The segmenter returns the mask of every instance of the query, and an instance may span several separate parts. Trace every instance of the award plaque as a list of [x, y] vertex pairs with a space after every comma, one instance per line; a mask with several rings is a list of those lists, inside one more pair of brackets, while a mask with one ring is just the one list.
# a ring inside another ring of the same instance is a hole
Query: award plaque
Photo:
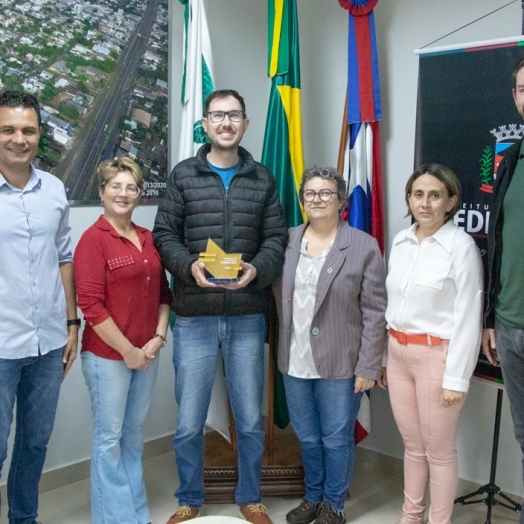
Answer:
[[204, 262], [206, 271], [213, 275], [207, 281], [217, 284], [230, 284], [238, 281], [238, 273], [242, 268], [240, 264], [242, 254], [226, 254], [214, 241], [209, 238], [205, 252], [201, 252], [197, 261]]

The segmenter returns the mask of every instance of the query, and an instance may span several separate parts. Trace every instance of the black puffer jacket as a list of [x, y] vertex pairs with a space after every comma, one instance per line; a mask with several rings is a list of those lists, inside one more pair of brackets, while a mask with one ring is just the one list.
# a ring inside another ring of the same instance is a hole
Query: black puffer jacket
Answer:
[[[274, 178], [267, 168], [255, 161], [245, 149], [239, 148], [242, 165], [232, 180], [227, 196], [220, 176], [210, 169], [206, 157], [211, 148], [206, 144], [198, 151], [197, 156], [180, 162], [169, 176], [165, 197], [159, 207], [153, 232], [155, 244], [161, 256], [164, 266], [175, 278], [173, 308], [176, 314], [183, 316], [240, 315], [264, 312], [266, 307], [266, 292], [268, 287], [281, 273], [287, 239], [287, 230]], [[191, 265], [205, 249], [209, 237], [227, 253], [242, 253], [242, 260], [255, 266], [258, 276], [244, 288], [233, 291], [198, 287], [191, 273]]]

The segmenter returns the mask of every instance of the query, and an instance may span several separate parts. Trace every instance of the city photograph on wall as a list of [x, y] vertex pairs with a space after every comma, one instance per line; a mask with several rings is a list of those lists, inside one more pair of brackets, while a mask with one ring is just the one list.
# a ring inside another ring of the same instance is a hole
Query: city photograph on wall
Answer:
[[34, 94], [40, 103], [43, 127], [37, 156], [33, 162], [35, 167], [52, 173], [62, 180], [72, 205], [91, 205], [99, 203], [96, 170], [100, 161], [123, 156], [130, 156], [140, 165], [145, 179], [142, 203], [155, 203], [162, 197], [166, 184], [167, 167], [168, 41], [168, 0], [28, 0], [24, 1], [0, 0], [0, 92], [9, 89], [22, 90]]

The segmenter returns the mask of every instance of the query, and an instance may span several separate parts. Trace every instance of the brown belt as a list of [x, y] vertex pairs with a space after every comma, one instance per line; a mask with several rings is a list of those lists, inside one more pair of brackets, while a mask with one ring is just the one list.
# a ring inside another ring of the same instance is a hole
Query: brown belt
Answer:
[[395, 330], [390, 328], [389, 332], [401, 345], [412, 344], [434, 346], [441, 344], [441, 338], [437, 336], [432, 336], [428, 334], [409, 334]]

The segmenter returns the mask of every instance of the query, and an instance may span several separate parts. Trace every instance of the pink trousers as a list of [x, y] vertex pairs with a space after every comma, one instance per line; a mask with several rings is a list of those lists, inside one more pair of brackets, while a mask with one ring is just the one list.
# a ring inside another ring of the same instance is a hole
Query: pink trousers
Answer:
[[429, 513], [429, 524], [450, 524], [458, 478], [458, 465], [455, 444], [458, 421], [465, 399], [456, 405], [449, 407], [440, 407], [440, 399], [445, 368], [448, 342], [444, 341], [438, 346], [430, 346], [410, 344], [402, 345], [390, 335], [388, 346], [387, 379], [392, 411], [405, 445], [404, 464], [404, 500], [401, 524], [422, 524], [425, 510], [425, 492], [429, 481], [430, 504]]

